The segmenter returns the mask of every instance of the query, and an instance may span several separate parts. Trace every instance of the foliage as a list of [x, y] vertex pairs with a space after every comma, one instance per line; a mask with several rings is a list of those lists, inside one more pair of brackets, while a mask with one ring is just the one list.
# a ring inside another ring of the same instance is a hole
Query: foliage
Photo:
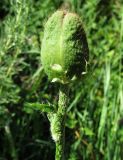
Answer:
[[[0, 145], [0, 160], [8, 159], [13, 160], [21, 159], [26, 160], [41, 159], [43, 160], [54, 159], [54, 155], [55, 145], [51, 138], [49, 128], [49, 123], [45, 114], [37, 110], [39, 109], [30, 110], [25, 106], [29, 103], [44, 104], [57, 104], [58, 96], [58, 83], [54, 87], [48, 80], [43, 71], [40, 61], [40, 52], [44, 25], [47, 19], [52, 13], [58, 9], [66, 9], [78, 13], [81, 17], [86, 31], [89, 44], [90, 54], [90, 61], [87, 74], [83, 76], [82, 81], [70, 85], [70, 104], [67, 109], [66, 136], [66, 159], [73, 160], [78, 160], [82, 159], [86, 160], [91, 159], [102, 160], [118, 160], [123, 159], [122, 146], [123, 148], [123, 79], [123, 22], [123, 2], [120, 0], [112, 0], [108, 1], [104, 0], [52, 0], [47, 0], [43, 1], [39, 0], [32, 0], [28, 1], [24, 0], [6, 0], [0, 2]], [[44, 106], [39, 106], [39, 108]]]

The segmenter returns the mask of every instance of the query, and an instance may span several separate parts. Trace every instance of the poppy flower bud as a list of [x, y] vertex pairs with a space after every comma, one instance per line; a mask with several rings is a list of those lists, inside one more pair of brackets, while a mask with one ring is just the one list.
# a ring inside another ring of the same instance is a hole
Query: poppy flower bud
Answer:
[[68, 13], [65, 11], [56, 11], [48, 20], [45, 26], [44, 35], [42, 42], [41, 54], [41, 58], [42, 64], [46, 73], [51, 81], [56, 82], [54, 81], [58, 81], [62, 83], [67, 83], [74, 79], [79, 78], [84, 71], [85, 73], [86, 67], [86, 66], [89, 56], [88, 57], [89, 52], [88, 45], [85, 32], [84, 31], [82, 23], [78, 15], [77, 15], [73, 13]]

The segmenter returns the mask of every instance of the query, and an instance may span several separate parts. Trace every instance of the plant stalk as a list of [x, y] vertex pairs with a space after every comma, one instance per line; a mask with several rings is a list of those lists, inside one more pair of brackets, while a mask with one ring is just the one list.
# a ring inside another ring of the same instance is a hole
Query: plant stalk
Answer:
[[14, 143], [14, 142], [11, 132], [9, 125], [6, 125], [5, 128], [5, 132], [10, 146], [8, 147], [10, 147], [10, 151], [11, 157], [13, 160], [18, 160], [18, 158], [16, 150]]
[[64, 85], [61, 85], [60, 88], [59, 93], [59, 97], [58, 108], [57, 115], [59, 122], [58, 124], [57, 122], [57, 127], [55, 128], [58, 128], [59, 133], [58, 140], [56, 142], [56, 149], [55, 160], [64, 160], [64, 153], [65, 137], [65, 123], [66, 111], [68, 103], [69, 96], [68, 95], [68, 86]]

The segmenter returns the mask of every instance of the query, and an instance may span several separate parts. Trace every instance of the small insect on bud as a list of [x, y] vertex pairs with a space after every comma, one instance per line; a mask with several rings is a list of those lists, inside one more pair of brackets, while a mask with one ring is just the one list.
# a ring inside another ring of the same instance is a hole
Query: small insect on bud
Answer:
[[86, 71], [86, 66], [89, 56], [89, 52], [88, 45], [86, 37], [81, 20], [78, 15], [77, 15], [73, 13], [68, 13], [65, 11], [56, 11], [48, 20], [45, 26], [44, 35], [42, 42], [41, 54], [41, 58], [42, 64], [46, 73], [51, 81], [54, 82], [58, 80], [59, 82], [63, 83], [67, 83], [79, 78], [82, 74], [82, 73]]

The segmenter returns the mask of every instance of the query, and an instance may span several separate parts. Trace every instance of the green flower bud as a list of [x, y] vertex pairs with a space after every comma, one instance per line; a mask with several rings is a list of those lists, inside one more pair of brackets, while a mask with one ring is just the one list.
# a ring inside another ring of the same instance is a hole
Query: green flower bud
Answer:
[[41, 55], [42, 64], [46, 73], [51, 81], [56, 82], [54, 81], [58, 81], [62, 83], [67, 83], [75, 79], [79, 78], [86, 69], [86, 63], [87, 65], [89, 51], [86, 36], [83, 27], [82, 23], [78, 15], [72, 13], [68, 13], [64, 11], [56, 11], [48, 20], [45, 26], [44, 35], [42, 42]]

